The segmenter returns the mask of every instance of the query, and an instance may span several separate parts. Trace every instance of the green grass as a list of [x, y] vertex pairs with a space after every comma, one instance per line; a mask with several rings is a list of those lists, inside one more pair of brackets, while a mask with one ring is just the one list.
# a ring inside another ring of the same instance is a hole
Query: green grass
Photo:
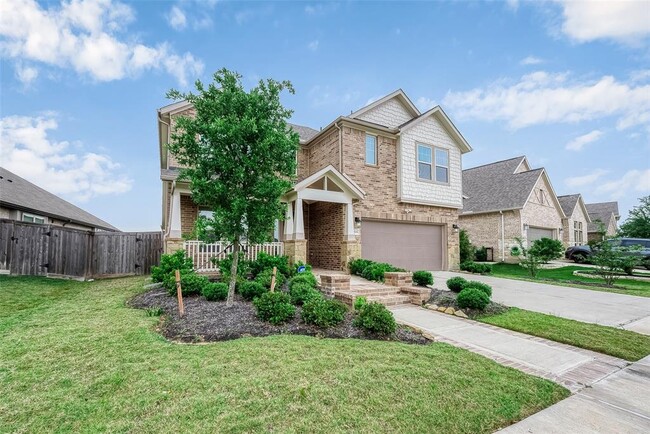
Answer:
[[516, 308], [510, 308], [504, 313], [480, 317], [476, 320], [486, 323], [512, 330], [583, 348], [610, 355], [631, 361], [636, 361], [650, 354], [650, 336], [644, 335], [630, 331], [601, 325], [586, 323]]
[[650, 282], [641, 281], [621, 278], [617, 280], [613, 288], [583, 285], [579, 282], [590, 283], [597, 283], [604, 284], [604, 280], [599, 278], [592, 278], [580, 276], [576, 276], [572, 274], [575, 270], [592, 271], [595, 269], [578, 266], [568, 266], [552, 269], [541, 269], [537, 279], [532, 279], [526, 269], [517, 264], [498, 263], [493, 265], [493, 270], [492, 275], [499, 277], [528, 280], [542, 281], [544, 283], [556, 284], [594, 290], [647, 297], [650, 297]]
[[125, 307], [125, 301], [142, 290], [142, 277], [88, 282], [80, 282], [0, 276], [0, 432], [118, 431], [123, 432], [343, 432], [492, 432], [567, 397], [568, 391], [559, 385], [501, 366], [481, 356], [443, 344], [419, 346], [383, 341], [335, 340], [286, 335], [198, 345], [169, 343], [154, 331], [159, 319], [147, 316], [145, 311]]

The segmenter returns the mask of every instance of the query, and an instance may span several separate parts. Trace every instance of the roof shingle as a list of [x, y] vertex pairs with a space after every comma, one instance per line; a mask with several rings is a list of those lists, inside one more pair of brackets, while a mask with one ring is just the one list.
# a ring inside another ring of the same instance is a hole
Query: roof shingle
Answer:
[[588, 232], [598, 232], [600, 228], [597, 220], [603, 223], [607, 227], [608, 227], [612, 218], [619, 218], [618, 202], [604, 202], [602, 203], [594, 203], [585, 205], [592, 222], [588, 224]]

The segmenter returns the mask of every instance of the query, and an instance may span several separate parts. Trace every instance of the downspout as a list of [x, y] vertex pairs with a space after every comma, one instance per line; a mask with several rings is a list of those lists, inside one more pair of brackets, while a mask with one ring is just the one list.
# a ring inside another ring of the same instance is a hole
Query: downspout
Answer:
[[502, 244], [501, 258], [502, 262], [505, 262], [505, 223], [503, 211], [499, 211], [501, 216], [501, 246]]
[[342, 128], [337, 124], [339, 123], [335, 123], [334, 126], [338, 129], [339, 133], [339, 171], [344, 174], [343, 165], [343, 159], [342, 138]]
[[173, 198], [173, 196], [176, 186], [176, 180], [172, 181], [172, 187], [170, 193], [171, 193], [168, 200], [169, 200], [170, 200], [169, 205], [169, 212], [167, 218], [167, 227], [165, 231], [164, 236], [165, 239], [169, 237], [170, 230], [171, 226], [170, 224], [173, 211], [173, 207], [174, 203], [173, 199], [171, 200], [169, 199]]

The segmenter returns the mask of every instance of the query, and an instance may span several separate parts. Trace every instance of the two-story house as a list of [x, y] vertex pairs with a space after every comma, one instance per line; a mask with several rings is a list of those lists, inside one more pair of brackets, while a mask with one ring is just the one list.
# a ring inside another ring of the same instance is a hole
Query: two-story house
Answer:
[[[298, 156], [297, 183], [281, 199], [287, 203], [287, 218], [279, 225], [277, 237], [284, 242], [284, 252], [293, 261], [301, 260], [319, 268], [345, 270], [350, 259], [359, 257], [386, 262], [408, 269], [444, 270], [458, 268], [458, 216], [463, 204], [462, 191], [462, 155], [472, 150], [470, 146], [440, 107], [421, 113], [400, 89], [347, 116], [340, 116], [320, 131], [296, 125], [291, 126], [301, 135]], [[176, 116], [191, 115], [192, 108], [188, 103], [180, 102], [157, 110], [160, 134], [161, 178], [163, 185], [163, 228], [165, 232], [167, 249], [172, 250], [182, 245], [182, 235], [190, 232], [201, 207], [192, 202], [187, 185], [176, 182], [178, 167], [165, 147]]]

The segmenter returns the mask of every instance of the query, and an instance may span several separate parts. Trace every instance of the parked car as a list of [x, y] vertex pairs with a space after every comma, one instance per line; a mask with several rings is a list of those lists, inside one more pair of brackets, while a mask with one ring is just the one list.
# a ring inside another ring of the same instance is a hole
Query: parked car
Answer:
[[[632, 247], [639, 246], [640, 250], [635, 250], [629, 253], [643, 258], [643, 265], [650, 270], [650, 239], [632, 238], [616, 238], [607, 240], [605, 242], [612, 243], [614, 247]], [[589, 262], [589, 258], [593, 253], [593, 249], [588, 245], [570, 246], [565, 252], [565, 258], [573, 261], [579, 263]]]

